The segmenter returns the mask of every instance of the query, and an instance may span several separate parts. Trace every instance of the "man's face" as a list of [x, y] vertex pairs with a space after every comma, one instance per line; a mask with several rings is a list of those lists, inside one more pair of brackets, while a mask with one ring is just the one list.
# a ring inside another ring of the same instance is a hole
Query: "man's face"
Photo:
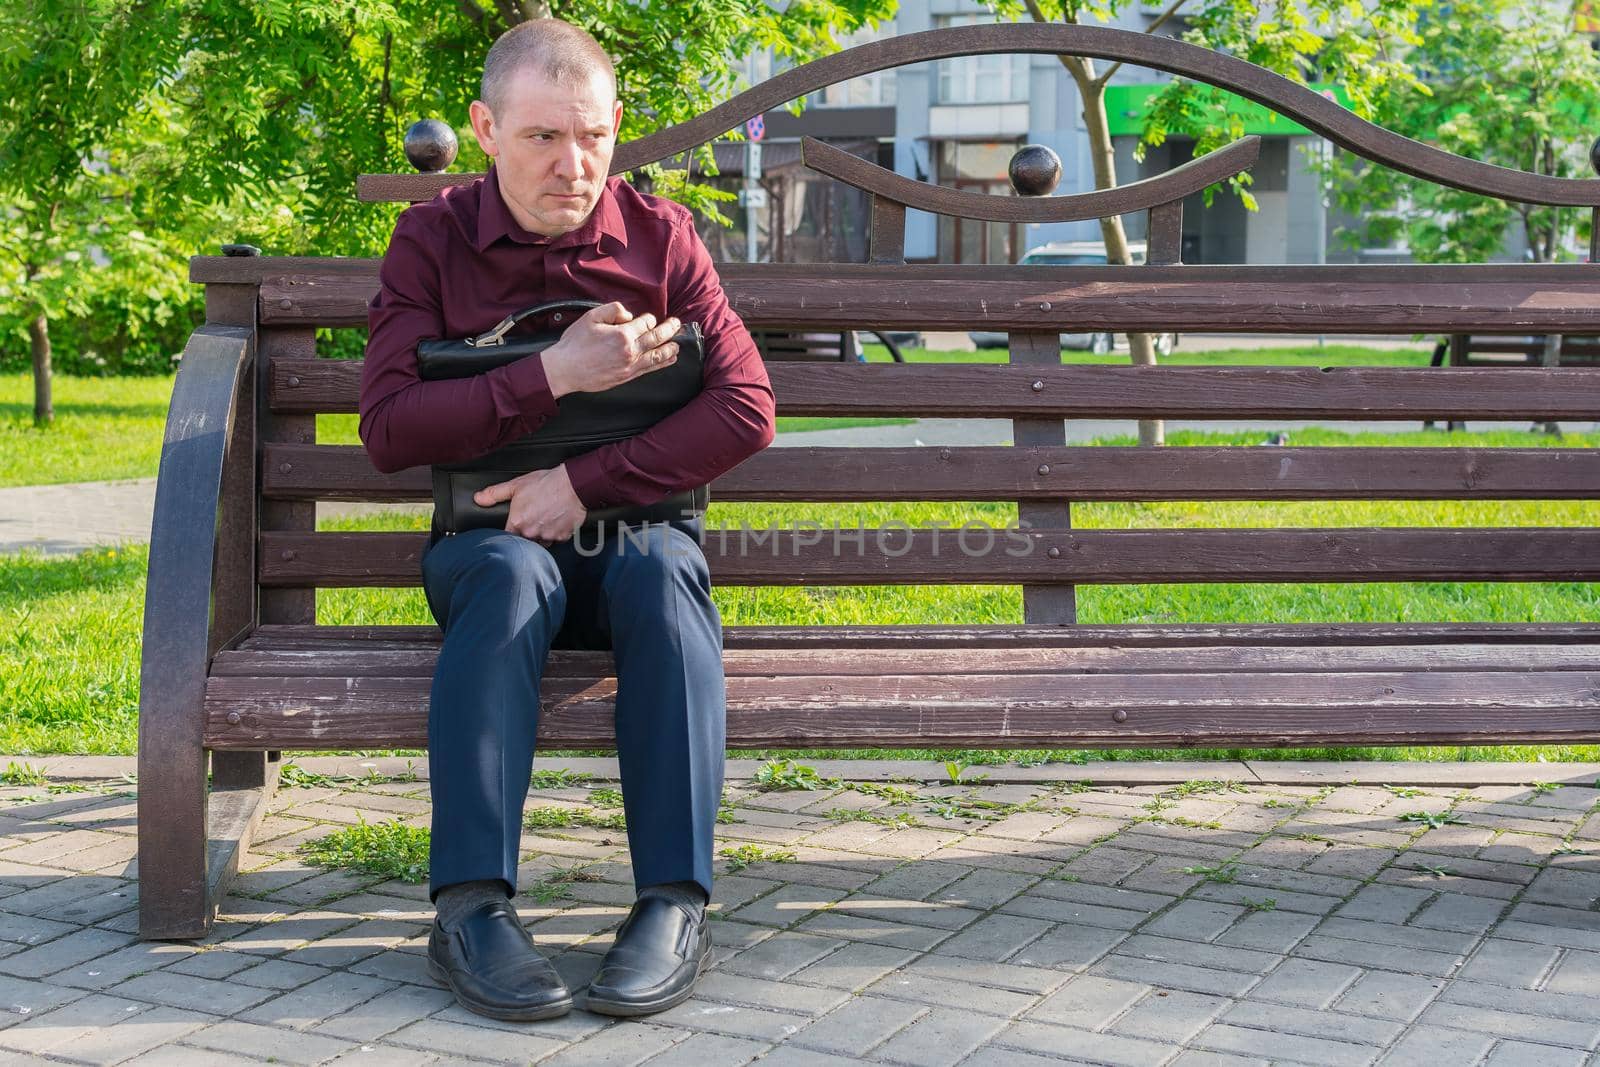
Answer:
[[474, 131], [483, 150], [495, 160], [501, 194], [520, 225], [533, 232], [553, 237], [579, 227], [595, 208], [607, 180], [623, 109], [602, 72], [567, 85], [556, 84], [534, 69], [517, 70], [507, 86], [500, 113], [492, 113], [483, 101], [473, 101], [470, 111]]

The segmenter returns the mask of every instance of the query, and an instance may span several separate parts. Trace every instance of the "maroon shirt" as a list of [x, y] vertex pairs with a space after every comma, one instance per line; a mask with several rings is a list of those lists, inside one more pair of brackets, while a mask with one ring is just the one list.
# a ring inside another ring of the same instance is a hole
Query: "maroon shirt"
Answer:
[[573, 489], [586, 509], [655, 503], [674, 492], [706, 484], [771, 443], [775, 431], [774, 398], [762, 359], [743, 321], [732, 311], [688, 208], [636, 190], [619, 177], [610, 177], [594, 210], [578, 228], [553, 238], [531, 233], [515, 221], [500, 194], [494, 166], [485, 177], [468, 185], [453, 187], [401, 213], [379, 271], [380, 289], [369, 305], [369, 327], [359, 402], [359, 435], [376, 470], [387, 474], [414, 466], [471, 460], [536, 429], [558, 410], [538, 354], [469, 378], [422, 381], [416, 366], [416, 343], [427, 338], [461, 338], [485, 331], [511, 312], [545, 301], [563, 299], [618, 300], [633, 314], [700, 322], [704, 335], [703, 390], [694, 400], [634, 438], [604, 445], [564, 461]]

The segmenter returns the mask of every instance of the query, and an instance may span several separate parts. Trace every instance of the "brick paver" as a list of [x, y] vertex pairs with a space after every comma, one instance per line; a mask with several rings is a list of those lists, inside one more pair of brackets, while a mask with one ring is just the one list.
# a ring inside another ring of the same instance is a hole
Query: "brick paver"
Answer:
[[[48, 786], [0, 786], [0, 1063], [172, 1064], [384, 1062], [694, 1065], [887, 1063], [925, 1065], [1155, 1064], [1164, 1067], [1252, 1064], [1600, 1065], [1600, 769], [1561, 764], [1559, 784], [1540, 782], [1537, 765], [1519, 786], [1503, 768], [1475, 783], [1473, 765], [1433, 766], [1411, 786], [1385, 786], [1373, 765], [1318, 765], [1262, 781], [1259, 764], [1174, 765], [1185, 777], [1123, 767], [1101, 782], [1094, 766], [1057, 766], [967, 783], [913, 777], [927, 765], [829, 762], [818, 771], [842, 781], [814, 791], [760, 792], [745, 760], [729, 764], [727, 799], [736, 821], [718, 824], [719, 871], [711, 912], [718, 959], [683, 1005], [634, 1021], [587, 1013], [581, 994], [633, 898], [625, 832], [580, 825], [527, 832], [518, 909], [536, 942], [579, 993], [573, 1013], [541, 1024], [499, 1023], [462, 1010], [423, 966], [431, 912], [424, 884], [312, 865], [300, 846], [363, 821], [428, 825], [427, 770], [382, 760], [365, 774], [319, 772], [336, 761], [304, 760], [306, 786], [281, 786], [212, 934], [201, 942], [138, 942], [132, 786], [104, 759]], [[591, 780], [536, 785], [531, 804], [587, 808], [595, 787], [618, 788], [612, 762], [581, 760]]]

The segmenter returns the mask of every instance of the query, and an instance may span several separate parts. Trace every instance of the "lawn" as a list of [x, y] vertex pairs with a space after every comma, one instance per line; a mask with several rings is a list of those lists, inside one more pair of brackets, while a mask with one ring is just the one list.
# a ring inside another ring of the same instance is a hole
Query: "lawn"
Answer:
[[[1162, 365], [1336, 366], [1428, 366], [1430, 352], [1409, 348], [1379, 348], [1362, 345], [1332, 343], [1321, 346], [1313, 345], [1207, 351], [1186, 350], [1181, 343], [1172, 354], [1159, 360]], [[973, 351], [932, 351], [920, 348], [901, 348], [907, 362], [968, 362], [999, 363], [1008, 361], [1006, 350], [999, 348], [986, 348]], [[1068, 364], [1126, 364], [1129, 358], [1125, 349], [1105, 356], [1096, 356], [1086, 350], [1062, 350], [1062, 362]], [[888, 360], [887, 351], [882, 345], [868, 344], [862, 349], [870, 361]]]

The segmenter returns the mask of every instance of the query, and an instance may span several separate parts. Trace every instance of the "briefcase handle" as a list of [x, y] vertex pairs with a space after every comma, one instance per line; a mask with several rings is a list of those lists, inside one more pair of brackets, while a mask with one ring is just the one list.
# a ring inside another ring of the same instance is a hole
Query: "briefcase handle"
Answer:
[[[503, 344], [505, 336], [517, 323], [532, 316], [571, 310], [581, 314], [600, 306], [598, 301], [572, 299], [553, 301], [534, 305], [511, 314], [507, 316], [487, 332], [466, 339], [465, 343], [470, 347], [477, 348], [497, 347]], [[562, 322], [562, 315], [554, 314], [554, 321]]]

